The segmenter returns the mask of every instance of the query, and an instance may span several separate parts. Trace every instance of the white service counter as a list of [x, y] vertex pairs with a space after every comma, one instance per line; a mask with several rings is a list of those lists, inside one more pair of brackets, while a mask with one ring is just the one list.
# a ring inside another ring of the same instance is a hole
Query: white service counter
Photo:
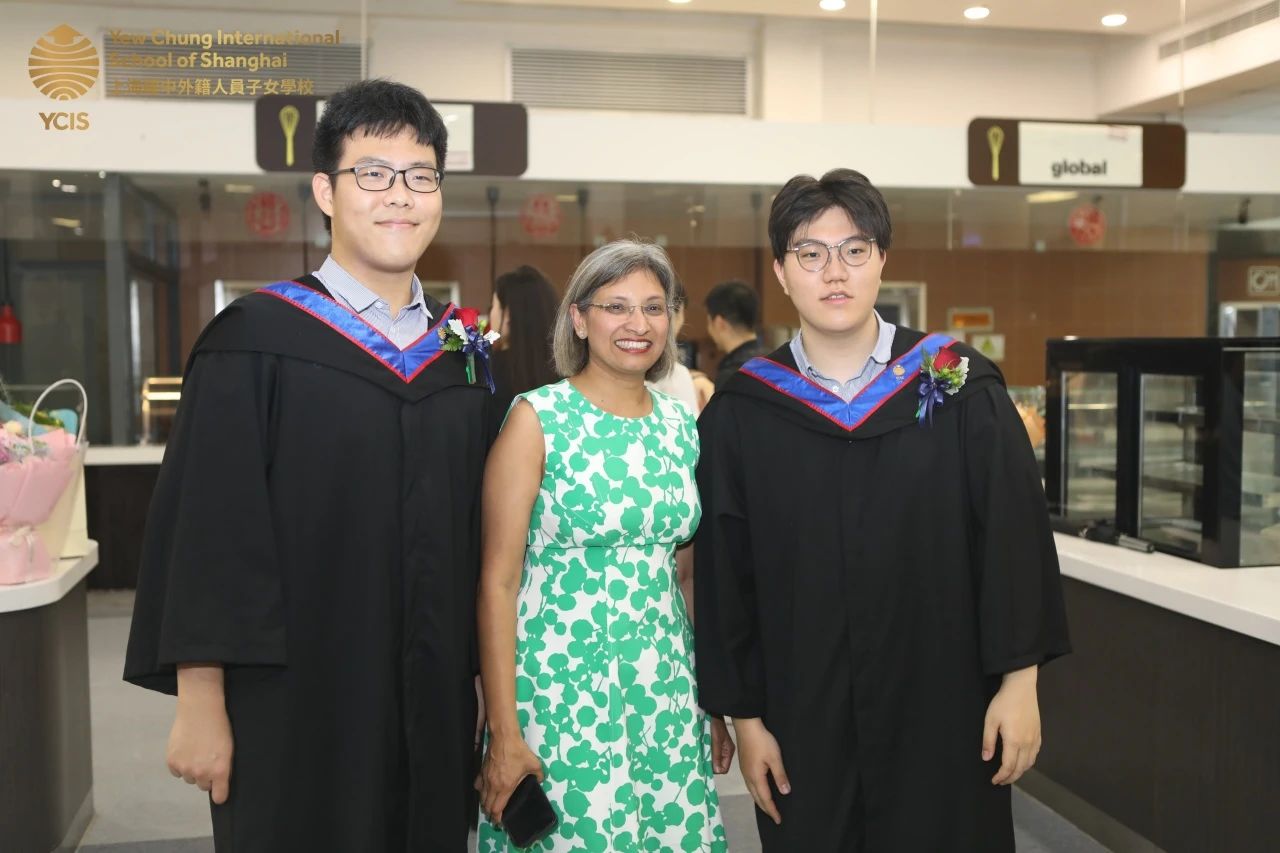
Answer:
[[91, 445], [86, 452], [85, 464], [89, 466], [144, 465], [158, 465], [162, 462], [165, 445], [105, 445], [97, 446]]
[[87, 555], [60, 561], [48, 579], [22, 585], [0, 586], [0, 757], [0, 849], [7, 851], [75, 850], [93, 814], [86, 577], [98, 562], [98, 544], [92, 543]]
[[49, 578], [40, 581], [15, 585], [0, 585], [0, 614], [36, 608], [57, 603], [81, 582], [98, 563], [98, 544], [91, 541], [89, 551], [83, 557], [60, 560]]
[[1034, 772], [1024, 777], [1022, 787], [1070, 819], [1111, 849], [1202, 853], [1209, 850], [1237, 853], [1272, 853], [1280, 836], [1280, 812], [1275, 808], [1280, 787], [1280, 567], [1217, 568], [1159, 553], [1148, 554], [1056, 533], [1073, 652], [1051, 663], [1040, 673], [1039, 692], [1044, 744]]
[[1280, 645], [1280, 566], [1245, 568], [1217, 568], [1161, 553], [1146, 554], [1059, 533], [1055, 535], [1062, 575], [1276, 645]]

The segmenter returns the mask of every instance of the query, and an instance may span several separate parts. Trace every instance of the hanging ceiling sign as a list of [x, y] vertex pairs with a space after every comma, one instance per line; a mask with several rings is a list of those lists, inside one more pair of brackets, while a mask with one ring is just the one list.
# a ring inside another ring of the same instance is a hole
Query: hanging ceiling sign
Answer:
[[1084, 188], [1180, 188], [1185, 182], [1186, 160], [1186, 131], [1181, 124], [1126, 124], [1036, 121], [1016, 119], [978, 118], [971, 121], [968, 130], [968, 168], [970, 181], [977, 186], [1042, 186]]
[[[528, 116], [523, 104], [475, 102], [433, 102], [449, 131], [445, 173], [516, 177], [524, 174], [528, 163]], [[259, 167], [268, 172], [312, 172], [311, 151], [316, 124], [324, 109], [324, 100], [315, 98], [276, 95], [260, 97], [255, 104], [255, 153]]]

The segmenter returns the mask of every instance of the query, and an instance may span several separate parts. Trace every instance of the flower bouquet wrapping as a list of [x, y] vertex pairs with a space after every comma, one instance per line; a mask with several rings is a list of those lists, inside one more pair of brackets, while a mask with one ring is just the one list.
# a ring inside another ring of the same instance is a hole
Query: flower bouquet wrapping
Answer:
[[[46, 389], [25, 417], [6, 404], [0, 406], [0, 415], [4, 420], [0, 433], [0, 584], [11, 585], [44, 579], [51, 574], [53, 561], [36, 527], [47, 521], [63, 494], [80, 472], [83, 461], [85, 416], [78, 419], [69, 411], [56, 418], [40, 411], [40, 405], [51, 390], [70, 384], [85, 397], [83, 386], [73, 380], [61, 380]], [[87, 416], [86, 396], [83, 413]]]

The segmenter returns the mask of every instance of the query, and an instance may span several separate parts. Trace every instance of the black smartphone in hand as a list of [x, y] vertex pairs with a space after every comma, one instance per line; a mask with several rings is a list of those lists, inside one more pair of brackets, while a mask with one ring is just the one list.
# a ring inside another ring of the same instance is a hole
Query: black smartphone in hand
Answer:
[[527, 848], [549, 835], [557, 826], [558, 820], [540, 783], [535, 775], [526, 775], [516, 787], [502, 812], [502, 825], [511, 841], [518, 847]]

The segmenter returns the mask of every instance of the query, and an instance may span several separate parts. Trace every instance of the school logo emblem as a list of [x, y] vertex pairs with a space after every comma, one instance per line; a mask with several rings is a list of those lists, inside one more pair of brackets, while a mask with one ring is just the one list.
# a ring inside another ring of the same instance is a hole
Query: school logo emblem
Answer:
[[65, 24], [53, 29], [39, 39], [32, 50], [28, 62], [29, 74], [34, 86], [45, 95], [54, 100], [74, 100], [86, 94], [93, 86], [99, 75], [99, 55], [92, 42], [78, 31]]

